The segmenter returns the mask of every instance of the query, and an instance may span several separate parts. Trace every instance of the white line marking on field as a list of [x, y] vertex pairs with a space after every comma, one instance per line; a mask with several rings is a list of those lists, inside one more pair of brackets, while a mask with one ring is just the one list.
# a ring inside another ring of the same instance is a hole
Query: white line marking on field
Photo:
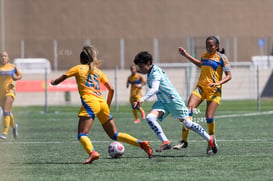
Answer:
[[249, 113], [237, 114], [225, 115], [215, 116], [215, 118], [226, 118], [241, 117], [253, 116], [262, 115], [268, 115], [273, 114], [273, 111], [269, 111], [265, 112], [255, 112]]
[[[70, 141], [72, 142], [66, 141], [21, 141], [23, 142], [17, 141], [0, 141], [0, 144], [68, 144], [79, 144], [79, 142], [77, 141]], [[272, 142], [273, 140], [273, 139], [245, 139], [229, 140], [225, 140], [217, 139], [217, 142], [251, 142], [255, 143], [260, 142]], [[112, 142], [112, 140], [106, 141], [99, 140], [95, 141], [92, 140], [93, 143], [108, 143]], [[205, 141], [201, 139], [199, 140], [190, 140], [190, 142], [203, 142]], [[153, 141], [149, 141], [155, 143], [161, 141], [154, 140]], [[178, 141], [176, 140], [170, 140], [173, 142]]]

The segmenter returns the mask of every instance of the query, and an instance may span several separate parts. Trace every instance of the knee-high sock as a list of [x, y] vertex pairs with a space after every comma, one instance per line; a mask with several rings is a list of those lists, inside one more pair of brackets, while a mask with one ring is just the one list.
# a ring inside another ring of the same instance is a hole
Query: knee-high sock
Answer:
[[126, 133], [122, 133], [116, 132], [116, 133], [112, 139], [115, 140], [122, 142], [124, 142], [131, 145], [136, 146], [138, 146], [138, 148], [141, 141], [134, 137]]
[[215, 123], [214, 118], [206, 118], [208, 131], [209, 135], [214, 135], [215, 133]]
[[87, 135], [82, 135], [84, 136], [80, 136], [79, 140], [86, 152], [89, 154], [93, 151], [94, 151], [94, 149], [91, 141], [88, 137]]
[[182, 140], [186, 142], [188, 137], [189, 131], [189, 129], [184, 126], [182, 128]]
[[188, 128], [193, 131], [195, 132], [206, 140], [209, 141], [210, 139], [210, 137], [208, 133], [198, 124], [194, 122], [192, 122], [187, 119], [188, 120], [183, 121], [183, 125], [187, 128]]
[[137, 118], [138, 120], [137, 110], [135, 109], [133, 109], [133, 114], [136, 120]]
[[15, 128], [15, 123], [13, 114], [10, 112], [10, 126], [13, 128]]
[[145, 113], [143, 108], [141, 107], [139, 107], [139, 110], [142, 114]]
[[163, 131], [163, 130], [160, 125], [157, 121], [157, 116], [153, 114], [148, 114], [146, 118], [146, 120], [148, 124], [154, 132], [160, 141], [168, 141], [168, 139]]
[[3, 134], [7, 135], [8, 134], [8, 130], [10, 125], [10, 112], [4, 112], [3, 126], [4, 130], [3, 128]]
[[[184, 126], [182, 128], [182, 139], [183, 141], [187, 141], [188, 136], [189, 132], [189, 129]], [[193, 110], [189, 110], [189, 120], [192, 121], [193, 117]]]

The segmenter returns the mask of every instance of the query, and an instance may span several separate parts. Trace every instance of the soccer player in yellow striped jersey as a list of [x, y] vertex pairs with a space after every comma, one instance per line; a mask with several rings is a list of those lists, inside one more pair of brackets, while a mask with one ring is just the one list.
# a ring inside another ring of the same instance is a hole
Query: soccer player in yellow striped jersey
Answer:
[[4, 51], [0, 55], [0, 105], [3, 111], [3, 127], [4, 127], [2, 135], [0, 137], [1, 139], [6, 140], [8, 135], [9, 125], [10, 127], [10, 124], [13, 129], [13, 135], [16, 140], [18, 133], [17, 131], [18, 125], [16, 124], [15, 123], [13, 114], [11, 112], [11, 108], [13, 103], [15, 99], [15, 81], [22, 79], [22, 75], [18, 68], [13, 64], [9, 63], [9, 58], [8, 53]]
[[137, 73], [137, 69], [135, 65], [133, 65], [130, 67], [131, 73], [132, 74], [128, 77], [126, 87], [128, 88], [131, 84], [130, 95], [130, 102], [132, 106], [133, 112], [133, 116], [134, 114], [135, 119], [134, 123], [139, 123], [140, 121], [138, 118], [138, 110], [141, 114], [141, 118], [144, 119], [145, 119], [145, 112], [143, 108], [141, 107], [134, 108], [133, 106], [133, 102], [135, 102], [142, 98], [142, 85], [143, 87], [146, 83], [146, 81], [145, 79], [141, 74]]
[[[100, 61], [97, 57], [97, 51], [94, 47], [90, 46], [85, 46], [82, 51], [80, 55], [80, 60], [81, 64], [75, 66], [70, 69], [65, 73], [51, 82], [52, 85], [56, 85], [60, 83], [66, 79], [70, 77], [75, 77], [77, 83], [82, 105], [78, 115], [79, 119], [78, 128], [78, 139], [89, 156], [87, 160], [82, 163], [86, 164], [91, 163], [95, 160], [99, 159], [100, 156], [98, 152], [96, 152], [94, 148], [90, 138], [87, 136], [94, 121], [95, 117], [97, 117], [108, 136], [112, 139], [117, 141], [124, 142], [128, 144], [142, 148], [147, 154], [150, 159], [153, 154], [149, 141], [142, 141], [126, 133], [118, 132], [116, 127], [112, 116], [110, 112], [110, 106], [113, 98], [114, 90], [111, 84], [105, 74], [98, 68]], [[105, 100], [100, 88], [101, 83], [105, 86], [108, 91], [107, 100]]]
[[[207, 103], [206, 108], [206, 120], [208, 129], [208, 133], [215, 138], [215, 124], [214, 115], [219, 104], [220, 104], [222, 91], [222, 84], [228, 82], [232, 78], [230, 66], [227, 58], [224, 54], [224, 48], [220, 53], [219, 48], [219, 40], [214, 36], [209, 36], [206, 40], [206, 49], [207, 51], [202, 54], [201, 61], [195, 58], [188, 54], [184, 48], [180, 47], [178, 49], [179, 53], [201, 69], [199, 80], [189, 99], [188, 105], [189, 113], [190, 117], [192, 117], [195, 110], [205, 99]], [[182, 139], [178, 145], [174, 146], [174, 149], [186, 148], [188, 144], [187, 140], [188, 134], [188, 129], [183, 126], [182, 133]], [[213, 152], [208, 144], [207, 150], [207, 154], [211, 154]], [[225, 73], [225, 77], [223, 79], [223, 73]]]

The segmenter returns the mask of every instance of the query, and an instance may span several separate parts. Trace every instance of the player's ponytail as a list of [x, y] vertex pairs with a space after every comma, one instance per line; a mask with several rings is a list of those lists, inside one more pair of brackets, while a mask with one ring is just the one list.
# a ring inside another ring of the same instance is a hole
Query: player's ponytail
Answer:
[[213, 40], [215, 44], [218, 48], [217, 47], [217, 52], [219, 52], [223, 54], [225, 53], [225, 49], [223, 48], [220, 50], [219, 46], [220, 48], [220, 43], [217, 37], [213, 36], [209, 36], [206, 40], [206, 42], [209, 40]]
[[84, 46], [82, 51], [80, 55], [81, 59], [81, 63], [84, 64], [90, 65], [89, 66], [89, 71], [93, 71], [95, 67], [97, 67], [101, 64], [99, 60], [98, 61], [97, 56], [98, 52], [95, 47], [89, 46]]

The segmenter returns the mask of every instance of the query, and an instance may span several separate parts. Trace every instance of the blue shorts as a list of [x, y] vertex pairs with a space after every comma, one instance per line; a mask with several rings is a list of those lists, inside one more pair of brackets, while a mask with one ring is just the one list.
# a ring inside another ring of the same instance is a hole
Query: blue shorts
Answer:
[[170, 103], [163, 103], [159, 101], [156, 101], [152, 107], [152, 110], [156, 110], [161, 111], [165, 114], [159, 118], [159, 121], [163, 121], [165, 118], [170, 113], [173, 118], [182, 119], [187, 119], [185, 118], [189, 117], [188, 109], [183, 101], [178, 101]]

